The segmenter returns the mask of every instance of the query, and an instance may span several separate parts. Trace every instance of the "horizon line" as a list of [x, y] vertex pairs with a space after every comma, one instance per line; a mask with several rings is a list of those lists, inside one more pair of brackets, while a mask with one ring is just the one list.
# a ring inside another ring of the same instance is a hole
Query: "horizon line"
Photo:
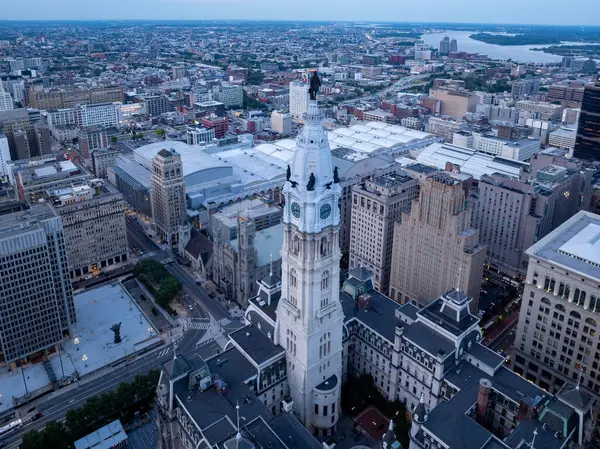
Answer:
[[286, 22], [293, 23], [297, 22], [316, 23], [334, 23], [371, 24], [391, 24], [424, 25], [480, 25], [503, 26], [516, 26], [521, 27], [525, 26], [538, 27], [557, 27], [564, 28], [571, 27], [596, 28], [600, 29], [600, 25], [572, 24], [547, 24], [525, 23], [483, 22], [461, 22], [447, 21], [443, 22], [409, 21], [362, 20], [305, 19], [207, 19], [173, 18], [167, 19], [132, 18], [122, 19], [115, 18], [95, 19], [85, 19], [0, 19], [0, 23], [17, 22], [44, 22], [48, 23], [57, 22], [164, 22], [266, 22]]

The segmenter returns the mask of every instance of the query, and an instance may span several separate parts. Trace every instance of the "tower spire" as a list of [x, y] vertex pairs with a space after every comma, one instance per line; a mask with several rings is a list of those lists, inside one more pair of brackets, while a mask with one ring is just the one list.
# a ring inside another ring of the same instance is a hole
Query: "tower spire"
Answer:
[[460, 283], [461, 277], [462, 267], [463, 266], [459, 267], [459, 271], [456, 276], [457, 276], [457, 279], [456, 292], [459, 292], [460, 290]]
[[270, 274], [268, 275], [273, 276], [273, 255], [271, 251], [270, 256]]

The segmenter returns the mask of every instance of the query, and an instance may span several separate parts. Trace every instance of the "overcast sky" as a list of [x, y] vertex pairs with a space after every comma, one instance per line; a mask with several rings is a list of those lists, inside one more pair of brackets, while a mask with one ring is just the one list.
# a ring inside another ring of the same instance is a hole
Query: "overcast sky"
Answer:
[[394, 21], [496, 23], [585, 25], [600, 25], [600, 0], [376, 0], [20, 0], [16, 1], [2, 0], [1, 19], [82, 19], [86, 20], [119, 19], [200, 19], [309, 20], [376, 21], [381, 20]]

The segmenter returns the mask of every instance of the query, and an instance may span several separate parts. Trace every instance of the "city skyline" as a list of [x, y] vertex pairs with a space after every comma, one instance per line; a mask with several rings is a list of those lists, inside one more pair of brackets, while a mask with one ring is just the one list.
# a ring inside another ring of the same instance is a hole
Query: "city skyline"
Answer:
[[[279, 8], [274, 0], [152, 0], [148, 1], [128, 0], [126, 9], [118, 0], [110, 0], [82, 4], [73, 0], [59, 0], [52, 3], [52, 8], [47, 8], [47, 3], [40, 0], [29, 0], [23, 3], [4, 5], [4, 20], [245, 20], [285, 20], [292, 17], [296, 21], [316, 20], [331, 21], [374, 21], [393, 22], [499, 24], [594, 26], [598, 25], [594, 18], [600, 14], [600, 3], [590, 0], [574, 0], [568, 9], [563, 8], [558, 1], [544, 2], [544, 8], [539, 8], [541, 1], [520, 2], [516, 0], [504, 0], [499, 9], [493, 5], [489, 8], [473, 9], [471, 0], [454, 0], [448, 9], [449, 2], [441, 0], [424, 0], [419, 3], [419, 8], [400, 8], [389, 0], [373, 0], [368, 10], [364, 10], [363, 5], [356, 0], [350, 0], [342, 5], [338, 1], [324, 4], [315, 0], [287, 4], [285, 9]], [[556, 15], [556, 8], [560, 8], [562, 14]]]

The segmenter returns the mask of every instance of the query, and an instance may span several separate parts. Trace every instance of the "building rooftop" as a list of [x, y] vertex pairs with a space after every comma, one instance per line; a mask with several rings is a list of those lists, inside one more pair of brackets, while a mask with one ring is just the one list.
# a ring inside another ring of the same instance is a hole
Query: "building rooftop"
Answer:
[[240, 347], [245, 354], [258, 365], [259, 365], [279, 355], [283, 355], [285, 351], [282, 347], [273, 344], [272, 340], [268, 338], [265, 334], [252, 325], [248, 325], [230, 334], [230, 338]]
[[119, 446], [122, 442], [127, 440], [127, 436], [121, 424], [120, 420], [117, 419], [101, 428], [74, 442], [75, 449], [111, 449]]
[[[281, 223], [256, 232], [254, 242], [258, 257], [257, 262], [259, 267], [265, 266], [271, 262], [271, 257], [280, 258], [279, 254], [283, 243], [283, 225]], [[232, 247], [237, 253], [239, 250], [239, 241], [237, 238], [230, 241]]]
[[500, 157], [488, 155], [469, 148], [438, 142], [425, 147], [418, 155], [416, 159], [419, 163], [444, 170], [447, 163], [451, 163], [460, 167], [460, 171], [471, 174], [474, 179], [478, 180], [484, 175], [490, 175], [494, 173], [500, 173], [513, 178], [520, 178], [522, 171], [529, 169], [529, 164]]
[[581, 211], [529, 248], [526, 252], [532, 258], [544, 259], [553, 265], [558, 265], [569, 271], [574, 271], [591, 278], [600, 281], [600, 216], [585, 211]]

